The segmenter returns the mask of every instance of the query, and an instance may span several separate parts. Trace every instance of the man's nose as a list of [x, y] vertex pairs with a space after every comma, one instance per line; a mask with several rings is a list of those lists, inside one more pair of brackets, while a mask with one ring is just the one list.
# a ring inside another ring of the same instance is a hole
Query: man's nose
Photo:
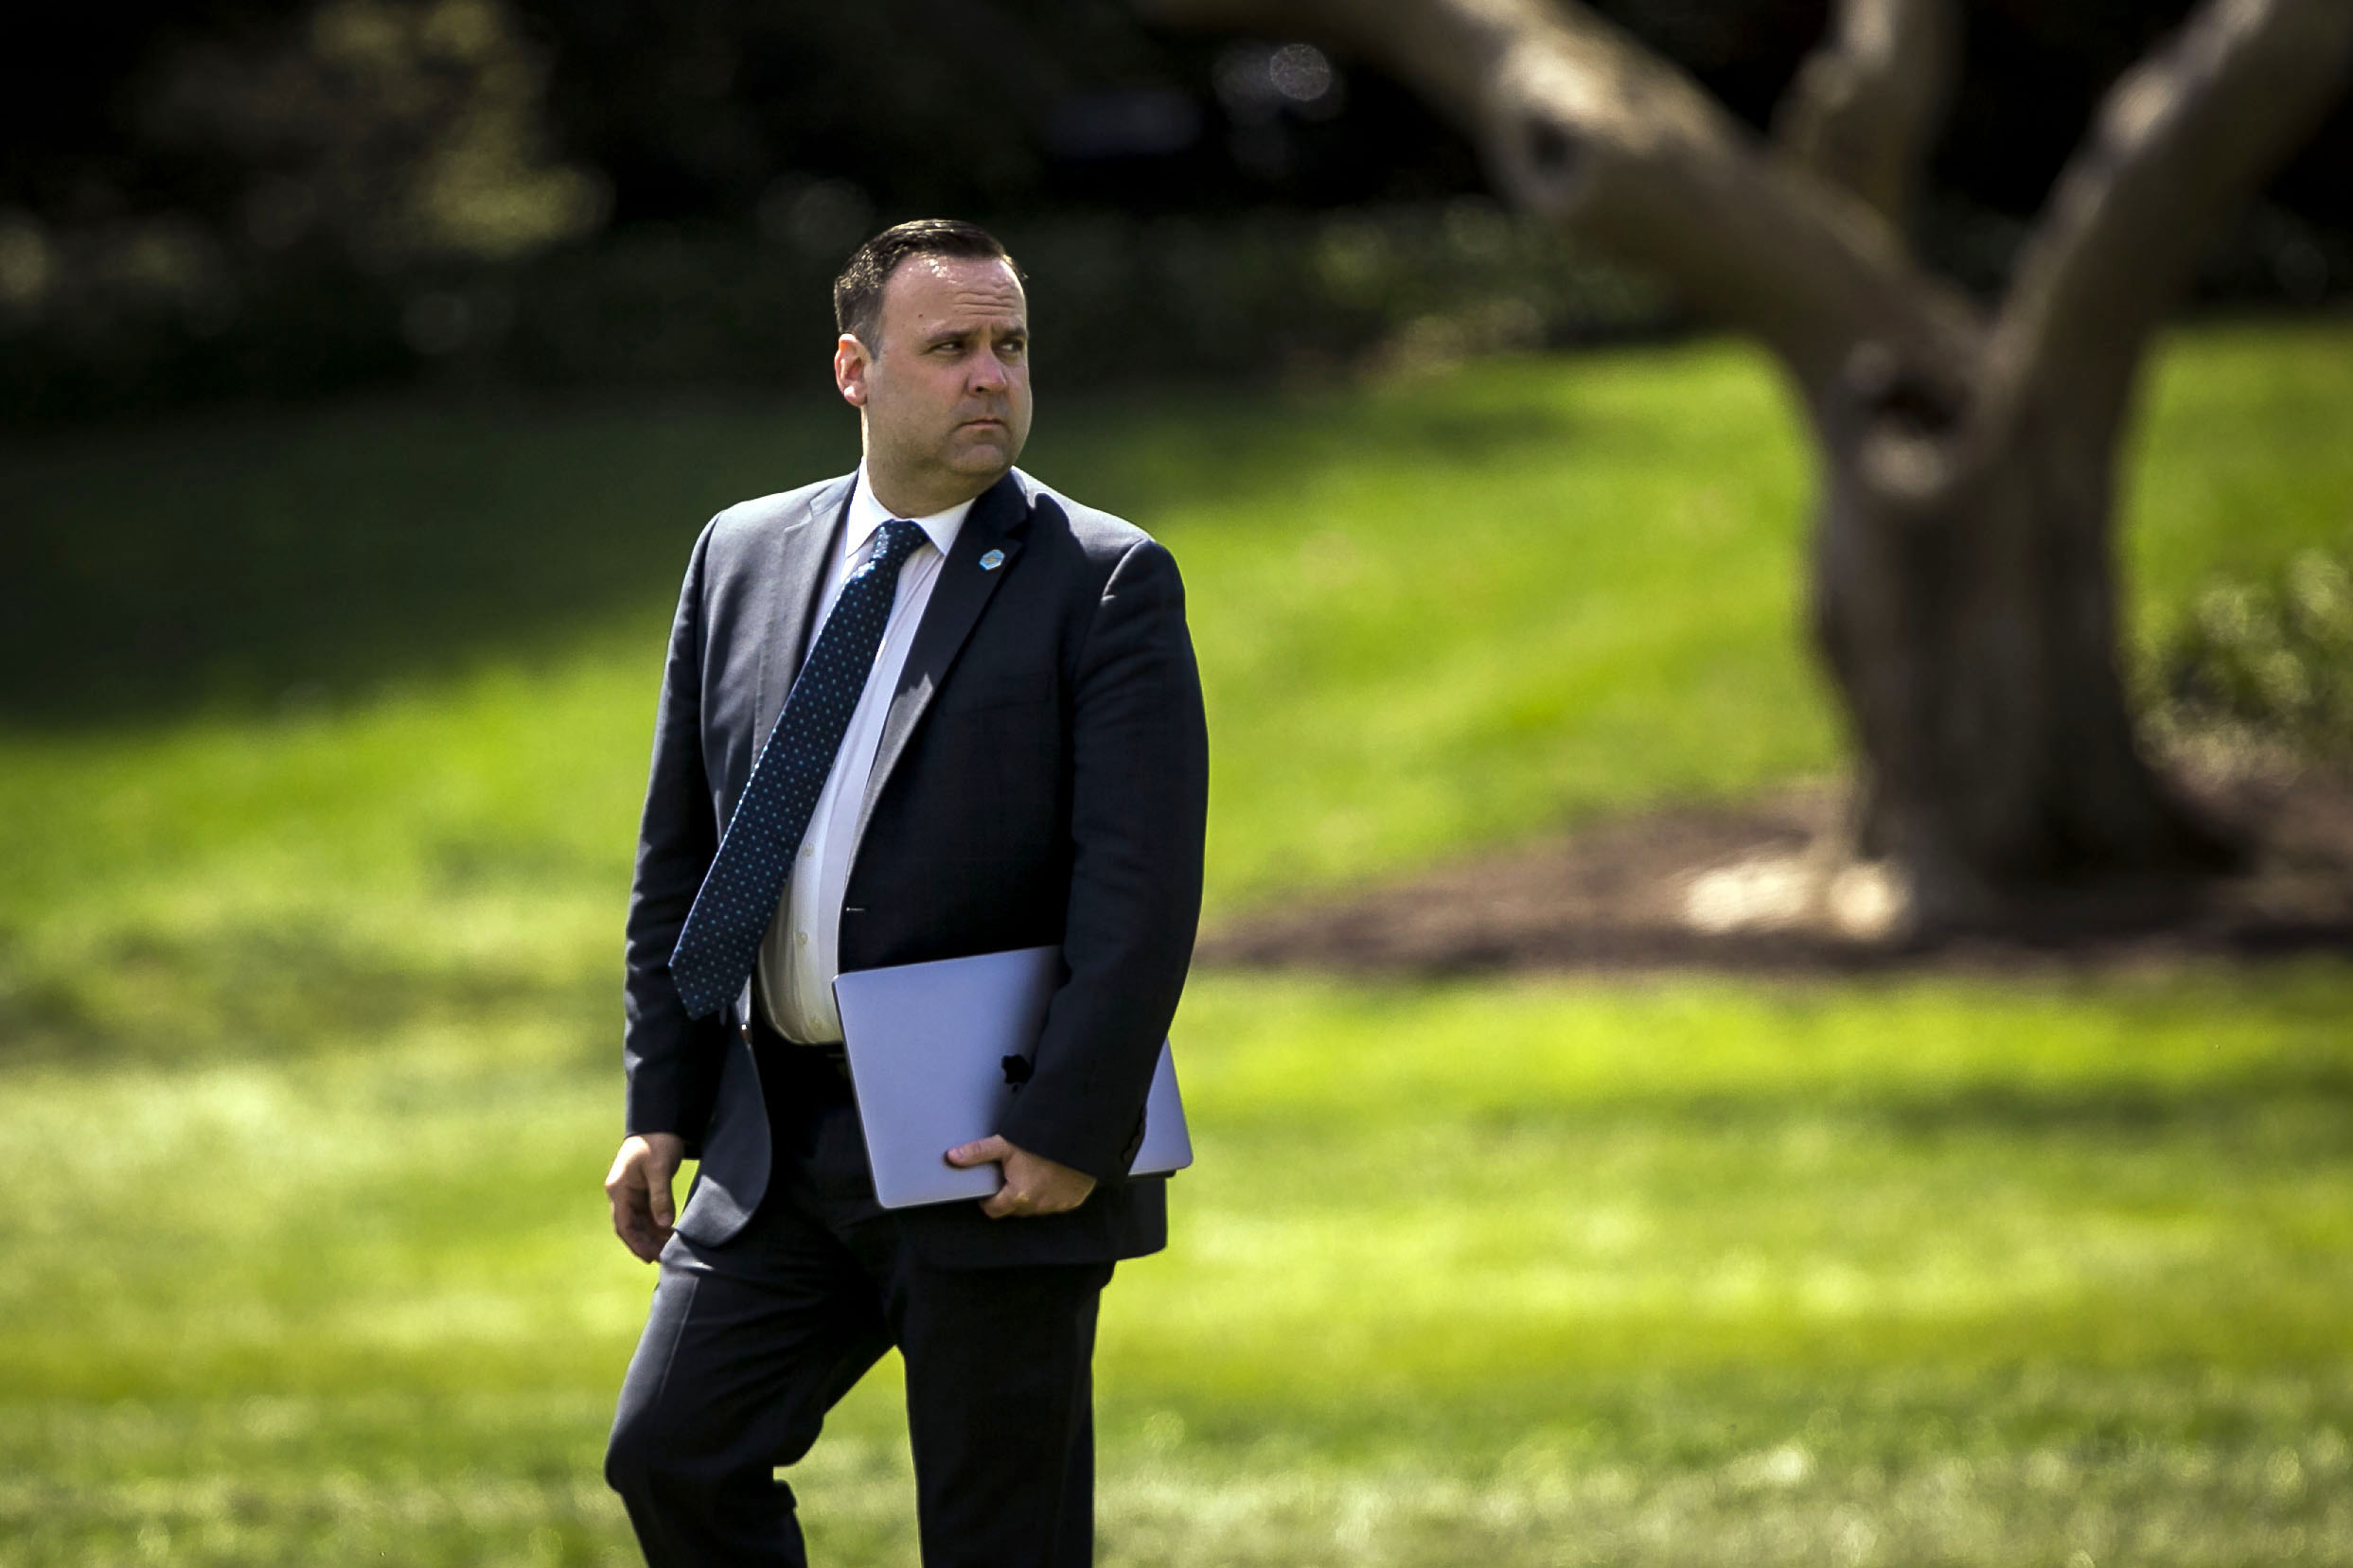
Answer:
[[1006, 367], [995, 352], [984, 352], [972, 356], [972, 369], [968, 379], [969, 384], [976, 390], [1001, 390], [1009, 386], [1011, 379]]

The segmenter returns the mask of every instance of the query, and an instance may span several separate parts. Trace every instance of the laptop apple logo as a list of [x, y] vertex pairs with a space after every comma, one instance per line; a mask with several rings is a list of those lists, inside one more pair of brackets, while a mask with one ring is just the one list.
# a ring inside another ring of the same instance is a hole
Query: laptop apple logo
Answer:
[[1000, 1058], [1000, 1066], [1006, 1083], [1017, 1091], [1020, 1086], [1030, 1080], [1034, 1069], [1029, 1059], [1017, 1054], [1011, 1054]]

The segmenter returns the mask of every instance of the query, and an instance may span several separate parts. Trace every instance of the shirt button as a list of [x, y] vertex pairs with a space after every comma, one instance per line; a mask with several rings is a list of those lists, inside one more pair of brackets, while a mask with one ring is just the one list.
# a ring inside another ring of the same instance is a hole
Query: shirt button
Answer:
[[796, 932], [796, 945], [805, 946], [809, 940], [806, 931]]

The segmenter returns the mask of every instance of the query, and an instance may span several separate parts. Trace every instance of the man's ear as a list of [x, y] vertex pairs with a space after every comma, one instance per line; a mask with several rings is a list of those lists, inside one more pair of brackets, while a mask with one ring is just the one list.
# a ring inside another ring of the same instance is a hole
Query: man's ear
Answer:
[[862, 409], [867, 397], [865, 379], [871, 358], [865, 346], [854, 334], [842, 333], [838, 340], [834, 367], [838, 389], [847, 403]]

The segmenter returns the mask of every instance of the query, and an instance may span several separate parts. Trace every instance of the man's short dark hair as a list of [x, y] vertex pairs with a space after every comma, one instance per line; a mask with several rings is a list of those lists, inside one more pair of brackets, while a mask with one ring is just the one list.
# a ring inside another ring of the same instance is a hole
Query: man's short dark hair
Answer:
[[878, 352], [877, 332], [885, 284], [900, 263], [914, 255], [937, 255], [985, 260], [1003, 260], [1019, 280], [1024, 276], [1000, 241], [980, 226], [961, 220], [929, 219], [901, 222], [867, 239], [852, 255], [832, 287], [837, 331], [856, 336], [871, 352]]

